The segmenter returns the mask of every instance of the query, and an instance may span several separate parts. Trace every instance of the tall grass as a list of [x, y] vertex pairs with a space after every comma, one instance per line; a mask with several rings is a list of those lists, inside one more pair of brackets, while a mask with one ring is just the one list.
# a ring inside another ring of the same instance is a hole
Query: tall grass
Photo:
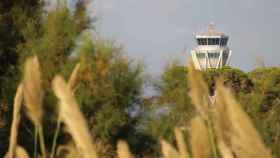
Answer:
[[37, 57], [35, 56], [28, 59], [27, 60], [25, 64], [24, 71], [23, 87], [24, 93], [25, 106], [27, 110], [27, 114], [35, 126], [35, 138], [34, 157], [38, 157], [36, 156], [37, 146], [37, 133], [39, 137], [39, 139], [40, 147], [42, 155], [43, 158], [47, 157], [46, 149], [44, 139], [42, 120], [43, 110], [42, 106], [43, 92], [41, 85], [41, 76], [40, 65]]
[[[76, 87], [77, 89], [78, 81], [78, 76], [80, 69], [80, 63], [77, 63], [73, 71], [70, 76], [68, 83], [68, 87], [72, 92], [74, 94]], [[56, 148], [58, 136], [61, 129], [61, 114], [59, 110], [58, 115], [56, 129], [54, 137], [51, 151], [50, 158], [53, 158], [56, 152]]]
[[[249, 118], [235, 99], [229, 88], [224, 87], [222, 80], [217, 81], [216, 100], [214, 103], [210, 103], [208, 89], [199, 71], [195, 70], [192, 64], [189, 67], [189, 74], [187, 78], [190, 86], [190, 95], [198, 114], [191, 120], [190, 132], [190, 140], [185, 140], [183, 132], [179, 128], [175, 128], [176, 148], [165, 140], [161, 140], [162, 156], [165, 158], [221, 158], [272, 158], [270, 151], [264, 144]], [[79, 67], [78, 63], [70, 78], [68, 83], [59, 75], [55, 77], [52, 84], [54, 93], [58, 99], [58, 111], [59, 109], [58, 126], [63, 122], [66, 126], [74, 141], [74, 145], [66, 147], [62, 146], [57, 147], [59, 151], [63, 148], [77, 153], [71, 157], [98, 158], [98, 156], [94, 142], [91, 136], [85, 119], [79, 108], [78, 104], [74, 96], [74, 92], [77, 82]], [[24, 96], [28, 116], [33, 122], [36, 128], [39, 128], [40, 144], [42, 157], [49, 157], [45, 150], [42, 126], [42, 94], [39, 62], [36, 56], [28, 59], [25, 65], [25, 70], [23, 84], [19, 85], [14, 102], [14, 108], [9, 150], [6, 155], [7, 158], [24, 158], [29, 157], [25, 150], [17, 144], [17, 137], [18, 125], [20, 122], [20, 113], [22, 98]], [[122, 158], [133, 158], [126, 141], [119, 141], [117, 145], [117, 157]], [[54, 144], [51, 153], [50, 157], [58, 157], [55, 153], [56, 144]], [[38, 153], [37, 150], [33, 157], [37, 157]]]
[[63, 121], [69, 129], [69, 131], [72, 136], [77, 147], [81, 152], [82, 155], [86, 158], [97, 158], [97, 155], [93, 146], [92, 139], [90, 134], [85, 120], [82, 114], [79, 109], [79, 107], [71, 91], [64, 80], [61, 76], [56, 76], [54, 80], [53, 81], [53, 88], [56, 95], [59, 99], [60, 103], [59, 108], [60, 114]]
[[16, 152], [17, 148], [17, 143], [18, 127], [20, 120], [20, 112], [22, 104], [23, 98], [23, 86], [24, 85], [20, 84], [17, 89], [16, 94], [14, 99], [13, 114], [13, 118], [11, 127], [10, 138], [9, 143], [10, 141], [8, 152], [5, 157], [8, 158], [13, 158]]
[[232, 154], [240, 158], [254, 158], [252, 157], [259, 158], [272, 158], [270, 151], [266, 148], [260, 136], [254, 127], [250, 119], [246, 113], [241, 109], [241, 107], [235, 99], [230, 90], [224, 87], [221, 82], [217, 82], [217, 102], [216, 106], [217, 124], [216, 122], [217, 127], [216, 131], [218, 135], [218, 140], [223, 144], [229, 149], [231, 150]]
[[187, 147], [185, 142], [183, 134], [179, 128], [175, 128], [175, 130], [174, 131], [177, 144], [178, 150], [179, 150], [180, 158], [188, 158], [190, 157], [188, 151], [187, 152]]
[[132, 154], [130, 153], [129, 148], [126, 142], [122, 141], [119, 141], [117, 145], [117, 150], [118, 158], [133, 158]]

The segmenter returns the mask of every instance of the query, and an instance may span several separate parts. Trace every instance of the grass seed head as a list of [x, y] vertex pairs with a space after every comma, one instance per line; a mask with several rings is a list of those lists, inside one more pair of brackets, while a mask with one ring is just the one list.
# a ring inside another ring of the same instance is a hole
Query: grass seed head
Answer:
[[130, 152], [128, 144], [124, 141], [119, 141], [117, 145], [117, 150], [118, 158], [133, 158], [132, 154]]
[[161, 140], [161, 145], [162, 153], [164, 158], [177, 158], [181, 156], [179, 154], [178, 151], [167, 142], [163, 140]]
[[42, 108], [42, 99], [43, 93], [42, 95], [41, 80], [41, 76], [39, 63], [38, 59], [35, 55], [34, 57], [28, 58], [25, 64], [24, 73], [23, 87], [24, 91], [24, 96], [25, 104], [27, 111], [27, 113], [30, 118], [34, 123], [36, 125], [40, 124], [42, 119], [42, 113], [43, 115]]
[[182, 132], [179, 128], [175, 128], [175, 130], [174, 131], [177, 144], [179, 150], [180, 158], [188, 158], [190, 157], [188, 152], [187, 149], [186, 142], [185, 144], [184, 137]]
[[16, 158], [29, 158], [29, 156], [27, 152], [23, 147], [19, 146], [17, 146], [16, 149]]
[[68, 83], [69, 89], [70, 89], [74, 92], [77, 86], [78, 82], [80, 67], [80, 63], [76, 64], [76, 65], [72, 73], [71, 74], [70, 79], [69, 77]]
[[265, 146], [260, 136], [257, 131], [254, 127], [248, 115], [244, 112], [239, 104], [235, 99], [230, 90], [224, 86], [220, 81], [217, 84], [217, 115], [218, 139], [224, 142], [224, 144], [231, 148], [232, 152], [239, 158], [270, 158], [272, 157], [270, 152]]
[[59, 107], [60, 114], [63, 121], [65, 123], [69, 130], [69, 132], [72, 136], [76, 145], [81, 152], [82, 155], [86, 158], [97, 158], [97, 155], [93, 145], [91, 136], [89, 132], [87, 124], [84, 117], [83, 116], [75, 99], [71, 91], [64, 80], [61, 76], [56, 76], [54, 80], [53, 81], [53, 89], [60, 102]]
[[14, 100], [13, 114], [13, 118], [11, 127], [10, 138], [9, 147], [7, 155], [7, 158], [13, 158], [15, 154], [17, 145], [17, 144], [18, 126], [20, 122], [20, 112], [22, 104], [23, 96], [23, 88], [22, 84], [20, 84], [17, 89], [16, 94]]
[[211, 146], [209, 140], [208, 130], [203, 120], [198, 116], [191, 121], [191, 143], [193, 158], [209, 158], [209, 157], [211, 154]]
[[189, 65], [188, 80], [188, 84], [190, 87], [190, 95], [192, 99], [194, 105], [196, 109], [199, 113], [203, 119], [208, 119], [208, 114], [210, 102], [209, 98], [209, 94], [207, 85], [203, 79], [202, 75], [199, 71], [195, 70], [194, 66], [192, 62], [191, 61]]

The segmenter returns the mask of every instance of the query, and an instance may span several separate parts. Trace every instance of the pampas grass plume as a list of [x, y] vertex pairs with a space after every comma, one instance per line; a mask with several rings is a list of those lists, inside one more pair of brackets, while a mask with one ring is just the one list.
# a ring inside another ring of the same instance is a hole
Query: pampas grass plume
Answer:
[[17, 89], [16, 94], [14, 100], [13, 114], [13, 118], [11, 127], [9, 147], [8, 152], [6, 156], [6, 158], [13, 158], [15, 154], [17, 145], [17, 143], [18, 127], [20, 120], [20, 113], [23, 97], [23, 88], [22, 84], [20, 84]]
[[208, 88], [206, 84], [203, 79], [202, 74], [196, 70], [195, 70], [194, 66], [192, 62], [191, 61], [189, 65], [188, 80], [188, 84], [190, 87], [190, 95], [192, 99], [194, 106], [204, 120], [209, 119], [208, 117], [210, 101], [209, 98]]
[[53, 89], [60, 102], [59, 109], [62, 120], [66, 125], [68, 127], [69, 131], [73, 138], [76, 145], [81, 152], [85, 158], [97, 158], [97, 156], [96, 152], [92, 143], [92, 139], [87, 126], [85, 119], [79, 109], [79, 107], [71, 91], [64, 80], [61, 76], [56, 76], [53, 81]]
[[198, 116], [191, 121], [191, 143], [193, 158], [209, 158], [209, 157], [211, 154], [211, 146], [209, 141], [209, 137], [207, 128], [205, 125], [203, 120]]
[[78, 78], [80, 76], [78, 76], [80, 69], [80, 63], [78, 63], [74, 68], [74, 69], [71, 74], [69, 79], [68, 82], [69, 90], [70, 88], [73, 92], [74, 93], [77, 86]]
[[124, 141], [119, 141], [117, 145], [117, 150], [118, 158], [133, 158], [132, 154], [130, 152], [128, 144]]
[[[217, 112], [218, 118], [218, 124], [219, 123], [217, 131], [220, 133], [226, 133], [224, 134], [218, 134], [220, 140], [225, 142], [225, 145], [229, 146], [234, 154], [239, 158], [272, 158], [270, 151], [265, 146], [262, 140], [260, 135], [254, 127], [249, 117], [242, 109], [238, 102], [234, 98], [234, 97], [229, 89], [224, 87], [224, 86], [221, 82], [217, 82], [217, 105], [219, 110], [224, 110]], [[222, 125], [225, 124], [222, 120], [227, 120], [228, 126]]]
[[28, 154], [24, 148], [20, 146], [16, 146], [16, 158], [29, 158], [29, 155]]
[[179, 158], [180, 156], [180, 155], [177, 150], [173, 147], [171, 147], [173, 146], [164, 140], [161, 140], [161, 145], [162, 153], [164, 158]]
[[186, 142], [185, 144], [184, 137], [182, 132], [179, 128], [175, 128], [174, 131], [177, 144], [179, 150], [180, 158], [188, 158], [190, 157], [188, 152], [187, 149]]
[[38, 59], [35, 55], [34, 57], [28, 58], [25, 64], [24, 73], [24, 77], [23, 84], [25, 104], [27, 111], [27, 113], [30, 118], [34, 123], [36, 125], [42, 124], [41, 123], [43, 111], [42, 113], [42, 97], [41, 80], [41, 76], [39, 63]]

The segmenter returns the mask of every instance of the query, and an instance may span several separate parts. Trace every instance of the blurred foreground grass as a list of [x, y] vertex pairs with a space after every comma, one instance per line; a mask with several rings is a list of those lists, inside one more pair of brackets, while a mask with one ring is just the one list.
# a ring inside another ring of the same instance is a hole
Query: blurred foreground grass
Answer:
[[[61, 75], [56, 75], [52, 82], [52, 88], [57, 98], [58, 114], [56, 134], [60, 132], [62, 124], [66, 126], [67, 132], [72, 136], [72, 142], [65, 145], [57, 144], [57, 139], [54, 137], [51, 151], [47, 151], [44, 139], [44, 128], [42, 122], [44, 112], [42, 106], [43, 91], [42, 89], [40, 64], [38, 58], [35, 56], [27, 59], [25, 63], [23, 82], [19, 85], [14, 99], [13, 118], [11, 129], [9, 150], [7, 151], [6, 158], [23, 158], [31, 156], [36, 157], [50, 158], [59, 157], [81, 157], [90, 158], [105, 157], [101, 154], [102, 146], [91, 137], [88, 126], [75, 98], [75, 93], [74, 88], [79, 82], [77, 79], [79, 75], [80, 64], [77, 64], [70, 77], [67, 83]], [[224, 86], [222, 78], [216, 81], [216, 87], [214, 101], [210, 101], [207, 84], [204, 81], [201, 72], [195, 70], [190, 63], [188, 76], [186, 78], [190, 86], [190, 96], [195, 107], [197, 114], [192, 120], [189, 132], [190, 137], [185, 137], [181, 130], [181, 126], [174, 129], [176, 140], [175, 147], [165, 140], [161, 140], [161, 145], [162, 157], [169, 158], [223, 158], [272, 158], [271, 152], [264, 144], [260, 136], [254, 127], [249, 118], [235, 99], [230, 90]], [[26, 112], [35, 127], [34, 153], [27, 153], [26, 150], [17, 143], [18, 127], [22, 113], [20, 112], [24, 105]], [[119, 139], [117, 146], [117, 157], [122, 158], [128, 158], [133, 157], [126, 142]]]

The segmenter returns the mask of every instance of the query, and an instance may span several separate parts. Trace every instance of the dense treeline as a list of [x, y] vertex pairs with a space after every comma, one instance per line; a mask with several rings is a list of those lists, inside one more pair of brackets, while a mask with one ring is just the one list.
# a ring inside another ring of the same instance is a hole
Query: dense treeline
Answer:
[[[51, 150], [56, 131], [57, 109], [56, 105], [57, 101], [51, 89], [51, 82], [55, 74], [62, 74], [67, 80], [76, 64], [80, 63], [79, 74], [77, 78], [78, 82], [74, 87], [75, 96], [86, 119], [92, 135], [97, 145], [98, 152], [108, 157], [115, 155], [117, 141], [121, 139], [126, 140], [130, 146], [133, 153], [139, 157], [147, 156], [154, 157], [159, 156], [160, 152], [159, 140], [163, 138], [171, 142], [175, 142], [173, 132], [174, 127], [179, 127], [184, 131], [188, 131], [190, 121], [196, 114], [189, 95], [189, 86], [187, 82], [187, 76], [188, 72], [186, 68], [173, 63], [166, 67], [160, 79], [152, 82], [159, 95], [149, 98], [143, 96], [143, 89], [148, 79], [144, 72], [143, 65], [125, 56], [121, 47], [110, 41], [94, 37], [92, 24], [87, 14], [84, 0], [78, 0], [75, 7], [72, 11], [63, 3], [49, 11], [44, 10], [44, 3], [40, 0], [18, 0], [14, 1], [4, 0], [0, 2], [0, 125], [0, 156], [1, 158], [7, 149], [12, 112], [13, 100], [16, 88], [22, 78], [23, 64], [27, 57], [35, 55], [39, 58], [43, 81], [42, 82], [44, 93], [43, 103], [45, 112], [43, 121], [45, 132], [46, 147]], [[250, 72], [246, 72], [228, 67], [222, 69], [202, 71], [204, 77], [208, 84], [210, 94], [215, 96], [215, 79], [222, 78], [224, 84], [231, 88], [243, 107], [253, 120], [255, 125], [262, 135], [266, 143], [273, 151], [274, 155], [280, 157], [279, 151], [280, 147], [280, 68], [259, 68]], [[34, 153], [34, 127], [25, 115], [19, 126], [19, 143], [30, 153]], [[62, 129], [58, 135], [57, 141], [59, 145], [72, 143], [62, 124]]]

